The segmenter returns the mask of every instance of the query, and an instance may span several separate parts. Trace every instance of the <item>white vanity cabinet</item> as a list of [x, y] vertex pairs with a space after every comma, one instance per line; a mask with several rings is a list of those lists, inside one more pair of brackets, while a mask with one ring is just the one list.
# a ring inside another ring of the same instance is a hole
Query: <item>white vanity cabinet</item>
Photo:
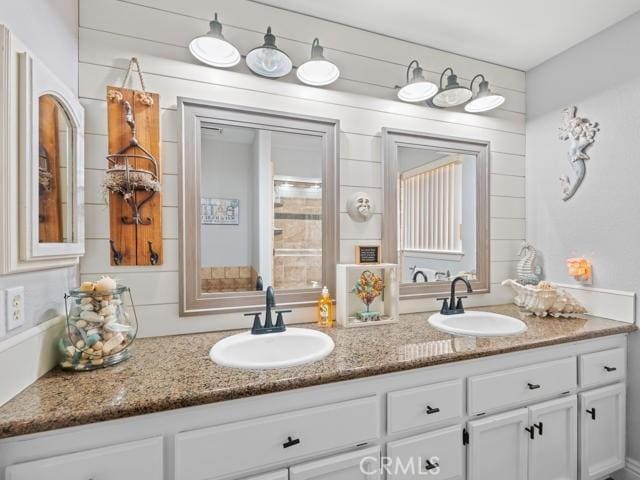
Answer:
[[579, 395], [581, 443], [580, 454], [581, 480], [598, 480], [611, 473], [625, 466], [625, 398], [626, 392], [625, 385], [621, 383], [585, 392]]
[[289, 480], [378, 480], [381, 478], [380, 473], [380, 448], [377, 446], [343, 454], [335, 455], [331, 457], [291, 467], [289, 470]]
[[461, 480], [603, 480], [625, 465], [625, 424], [626, 334], [559, 345], [268, 394], [0, 440], [0, 480], [28, 480], [45, 477], [49, 480], [378, 480], [418, 479]]
[[163, 480], [163, 438], [152, 438], [136, 442], [133, 442], [84, 451], [16, 464], [8, 467], [5, 472], [5, 480], [33, 480], [37, 479], [56, 480], [117, 480], [130, 479]]
[[289, 473], [287, 469], [283, 469], [276, 472], [255, 476], [243, 479], [244, 480], [289, 480]]

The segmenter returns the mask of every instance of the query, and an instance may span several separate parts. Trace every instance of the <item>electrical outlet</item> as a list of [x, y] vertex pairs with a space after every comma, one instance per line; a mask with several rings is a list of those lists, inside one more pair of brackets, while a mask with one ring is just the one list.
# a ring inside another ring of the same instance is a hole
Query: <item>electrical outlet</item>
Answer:
[[25, 322], [24, 303], [24, 287], [14, 287], [6, 290], [6, 300], [5, 298], [6, 306], [6, 318], [7, 330], [12, 330], [22, 326]]
[[6, 335], [7, 325], [6, 314], [5, 291], [0, 289], [0, 338], [2, 338]]

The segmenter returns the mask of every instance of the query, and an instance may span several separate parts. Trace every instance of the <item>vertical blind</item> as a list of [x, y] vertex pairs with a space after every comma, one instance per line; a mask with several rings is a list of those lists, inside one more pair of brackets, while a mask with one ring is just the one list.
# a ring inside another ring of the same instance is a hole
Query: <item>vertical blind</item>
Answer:
[[402, 223], [401, 228], [403, 250], [454, 252], [462, 252], [461, 228], [462, 216], [462, 162], [455, 161], [429, 169], [425, 169], [409, 172], [401, 176], [400, 183], [401, 213]]

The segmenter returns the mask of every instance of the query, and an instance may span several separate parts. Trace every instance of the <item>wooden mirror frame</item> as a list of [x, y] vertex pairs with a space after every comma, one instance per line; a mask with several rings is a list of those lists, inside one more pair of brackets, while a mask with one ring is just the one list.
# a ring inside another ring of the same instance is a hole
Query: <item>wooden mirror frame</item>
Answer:
[[[310, 134], [322, 137], [323, 148], [322, 229], [322, 279], [331, 291], [335, 291], [336, 266], [339, 246], [339, 224], [337, 214], [338, 196], [339, 120], [328, 119], [179, 97], [178, 102], [179, 146], [180, 156], [179, 201], [180, 316], [236, 312], [263, 309], [265, 304], [265, 291], [229, 292], [202, 292], [200, 284], [201, 252], [200, 225], [200, 166], [201, 124], [210, 122], [224, 125], [267, 129], [275, 131]], [[276, 299], [278, 307], [301, 307], [315, 305], [321, 289], [302, 288], [276, 291]]]
[[[460, 154], [475, 155], [476, 161], [476, 280], [470, 281], [474, 294], [486, 293], [490, 291], [489, 214], [489, 172], [490, 143], [486, 141], [428, 134], [420, 132], [382, 128], [382, 155], [384, 166], [384, 210], [382, 220], [383, 237], [382, 241], [384, 262], [400, 264], [398, 248], [398, 230], [399, 208], [397, 178], [399, 170], [398, 165], [398, 150], [399, 146], [426, 148]], [[423, 283], [400, 283], [400, 299], [428, 298], [448, 295], [450, 291], [450, 282], [427, 282]]]

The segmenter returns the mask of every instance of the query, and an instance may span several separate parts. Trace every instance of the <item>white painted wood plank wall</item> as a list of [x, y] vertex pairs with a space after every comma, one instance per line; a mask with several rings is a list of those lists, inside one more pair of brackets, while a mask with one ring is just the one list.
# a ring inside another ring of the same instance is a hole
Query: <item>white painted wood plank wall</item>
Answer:
[[[178, 268], [177, 209], [178, 165], [176, 107], [178, 96], [340, 119], [340, 194], [341, 262], [352, 261], [356, 243], [380, 243], [383, 175], [380, 134], [383, 126], [491, 141], [491, 294], [475, 296], [470, 303], [481, 305], [506, 302], [512, 297], [498, 283], [514, 273], [519, 243], [525, 238], [524, 183], [525, 161], [525, 73], [244, 0], [191, 0], [182, 3], [171, 0], [80, 0], [80, 77], [79, 94], [86, 111], [87, 254], [80, 264], [83, 280], [108, 272], [132, 287], [138, 309], [142, 336], [160, 335], [242, 327], [245, 323], [239, 314], [178, 318]], [[107, 146], [106, 85], [119, 85], [131, 56], [140, 58], [148, 89], [161, 94], [161, 143], [163, 165], [164, 265], [157, 267], [113, 267], [109, 266], [108, 213], [98, 188], [104, 171]], [[308, 56], [312, 39], [319, 36], [327, 57], [335, 60], [342, 70], [341, 80], [329, 88], [318, 89], [300, 85], [293, 74], [275, 82], [250, 75], [242, 64], [230, 71], [207, 68], [190, 57], [187, 47], [190, 38], [206, 31], [214, 10], [219, 12], [226, 37], [237, 45], [243, 54], [261, 42], [267, 24], [272, 25], [280, 47], [288, 52], [297, 66]], [[487, 75], [493, 88], [508, 98], [503, 108], [486, 115], [470, 115], [460, 111], [442, 111], [395, 101], [395, 85], [403, 83], [406, 63], [416, 57], [433, 80], [447, 66], [452, 66], [466, 83], [478, 72]], [[346, 214], [345, 201], [352, 192], [367, 191], [374, 201], [374, 216], [369, 224], [354, 224]], [[422, 311], [435, 308], [433, 301], [413, 301], [402, 303], [402, 311]], [[310, 310], [298, 309], [289, 321], [296, 322], [311, 320]]]

